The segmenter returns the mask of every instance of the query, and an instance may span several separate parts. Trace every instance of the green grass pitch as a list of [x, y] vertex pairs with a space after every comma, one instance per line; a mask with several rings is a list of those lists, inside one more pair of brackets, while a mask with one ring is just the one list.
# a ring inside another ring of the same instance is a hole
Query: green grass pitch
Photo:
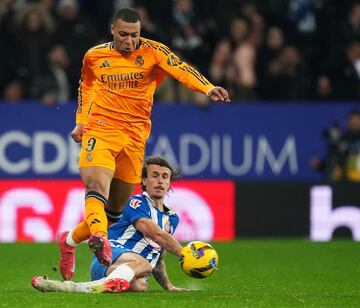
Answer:
[[[220, 261], [219, 270], [211, 277], [199, 280], [188, 277], [181, 271], [177, 259], [169, 254], [166, 260], [169, 277], [175, 285], [195, 289], [190, 292], [174, 293], [164, 292], [151, 277], [150, 282], [150, 291], [146, 293], [98, 294], [43, 293], [32, 288], [30, 283], [32, 276], [45, 274], [54, 279], [60, 279], [60, 275], [56, 270], [58, 259], [58, 251], [55, 244], [0, 244], [0, 307], [132, 307], [218, 307], [360, 307], [360, 244], [347, 240], [337, 240], [327, 243], [313, 243], [302, 239], [276, 240], [271, 239], [259, 240], [240, 240], [229, 243], [213, 243], [219, 254]], [[77, 252], [77, 266], [74, 281], [88, 280], [88, 269], [92, 257], [86, 245], [81, 245]]]

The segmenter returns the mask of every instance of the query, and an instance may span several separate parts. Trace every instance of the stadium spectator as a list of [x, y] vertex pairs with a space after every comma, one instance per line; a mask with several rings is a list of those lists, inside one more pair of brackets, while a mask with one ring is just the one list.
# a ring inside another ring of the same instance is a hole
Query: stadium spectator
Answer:
[[[344, 13], [338, 17], [332, 26], [331, 31], [327, 31], [333, 35], [329, 35], [327, 49], [322, 48], [322, 53], [319, 57], [319, 61], [321, 64], [321, 70], [331, 75], [332, 79], [333, 79], [333, 75], [346, 61], [346, 47], [352, 42], [360, 42], [360, 2], [353, 2], [350, 6], [344, 5], [342, 9], [336, 8]], [[330, 15], [327, 19], [331, 19]], [[336, 81], [332, 80], [333, 84]]]
[[61, 251], [60, 269], [64, 279], [72, 279], [75, 259], [75, 245], [89, 238], [89, 246], [102, 264], [109, 265], [111, 258], [111, 250], [107, 237], [108, 217], [113, 222], [119, 219], [125, 203], [129, 198], [140, 179], [145, 146], [151, 130], [151, 121], [150, 117], [154, 92], [157, 84], [167, 75], [176, 79], [191, 89], [202, 93], [214, 101], [230, 101], [228, 93], [224, 88], [212, 85], [204, 76], [178, 57], [166, 46], [161, 43], [140, 37], [141, 24], [139, 14], [133, 9], [125, 8], [115, 12], [111, 29], [114, 41], [90, 49], [84, 56], [79, 93], [79, 102], [75, 127], [71, 134], [74, 140], [82, 143], [79, 160], [80, 175], [86, 190], [85, 205], [85, 219], [69, 234], [61, 234], [59, 240]]
[[[170, 38], [176, 49], [201, 71], [207, 71], [225, 85], [229, 86], [235, 100], [271, 99], [263, 92], [268, 78], [267, 59], [262, 60], [264, 48], [259, 49], [265, 30], [271, 38], [276, 35], [286, 37], [284, 44], [294, 46], [303, 62], [307, 64], [306, 75], [312, 91], [306, 98], [323, 101], [317, 97], [316, 90], [319, 81], [325, 81], [317, 76], [327, 75], [331, 80], [332, 96], [337, 100], [355, 100], [348, 94], [358, 91], [354, 83], [338, 83], [334, 78], [334, 72], [344, 66], [344, 51], [349, 42], [360, 42], [360, 2], [351, 0], [337, 1], [321, 0], [317, 1], [305, 0], [266, 1], [246, 0], [229, 0], [224, 3], [213, 0], [181, 0], [175, 1], [159, 0], [154, 3], [143, 0], [111, 0], [107, 1], [45, 0], [2, 0], [0, 4], [0, 41], [7, 44], [0, 44], [0, 70], [8, 72], [10, 76], [0, 75], [0, 92], [10, 79], [20, 79], [24, 86], [24, 99], [32, 98], [28, 89], [32, 80], [32, 74], [38, 72], [39, 66], [43, 66], [44, 51], [54, 44], [61, 44], [65, 46], [70, 57], [71, 100], [77, 99], [77, 80], [83, 54], [88, 47], [97, 43], [109, 41], [110, 34], [103, 27], [109, 23], [113, 9], [124, 6], [137, 6], [144, 19], [144, 35], [171, 44]], [[233, 36], [227, 29], [231, 21], [238, 18], [246, 20], [248, 31], [245, 42], [227, 50], [216, 43], [222, 38]], [[164, 85], [164, 94], [159, 93], [158, 100], [170, 102], [179, 101], [182, 96], [182, 89], [167, 81]], [[295, 95], [294, 100], [303, 100]], [[56, 35], [52, 32], [57, 28]], [[267, 29], [266, 24], [272, 25]]]
[[196, 63], [200, 61], [200, 57], [204, 56], [202, 53], [203, 40], [199, 32], [198, 23], [199, 19], [196, 12], [193, 8], [193, 4], [192, 0], [174, 0], [173, 5], [172, 11], [171, 13], [173, 26], [172, 31], [172, 38], [171, 45], [174, 50], [182, 57], [187, 58], [191, 63]]
[[266, 74], [263, 73], [269, 71], [270, 64], [277, 58], [278, 58], [280, 53], [285, 45], [285, 38], [282, 29], [276, 26], [270, 26], [266, 32], [265, 39], [262, 45], [261, 45], [257, 54], [256, 64], [256, 70], [258, 78], [258, 91], [261, 95], [266, 87]]
[[111, 33], [107, 30], [114, 10], [114, 1], [112, 0], [103, 1], [93, 0], [87, 0], [80, 3], [82, 4], [81, 9], [81, 13], [89, 19], [93, 24], [96, 29], [97, 33], [99, 33], [99, 42], [103, 41], [105, 42], [111, 39]]
[[251, 31], [250, 31], [248, 39], [251, 44], [257, 47], [260, 46], [263, 40], [264, 33], [265, 29], [265, 23], [264, 19], [262, 15], [259, 11], [258, 6], [252, 1], [247, 0], [243, 2], [240, 6], [239, 15], [248, 18], [248, 19], [250, 23], [250, 27]]
[[288, 101], [309, 99], [310, 87], [309, 77], [306, 65], [300, 55], [298, 49], [292, 46], [285, 46], [279, 54], [277, 58], [270, 63], [264, 82], [265, 86], [263, 96], [266, 99], [271, 100]]
[[[175, 0], [172, 5], [170, 19], [164, 22], [169, 24], [170, 34], [170, 39], [165, 38], [165, 42], [168, 40], [172, 47], [180, 56], [185, 58], [200, 71], [207, 71], [211, 55], [214, 38], [209, 25], [210, 21], [206, 20], [202, 15], [197, 3], [190, 0]], [[170, 79], [166, 79], [158, 89], [155, 97], [159, 102], [168, 103], [174, 102], [189, 103], [199, 106], [206, 106], [209, 102], [204, 96], [192, 91]]]
[[232, 20], [230, 28], [230, 36], [222, 40], [216, 47], [210, 66], [210, 75], [213, 80], [229, 89], [231, 97], [235, 100], [253, 100], [257, 98], [255, 90], [257, 82], [255, 69], [256, 59], [256, 47], [249, 39], [251, 31], [250, 21], [246, 18], [242, 17], [238, 17]]
[[[13, 1], [9, 0], [4, 1], [0, 2], [0, 37], [2, 42], [6, 42], [9, 43], [8, 41], [10, 37], [11, 33], [11, 26], [13, 26], [13, 21], [12, 23], [14, 12], [14, 10], [12, 6], [12, 2]], [[3, 47], [7, 45], [8, 44], [1, 44], [1, 47]]]
[[360, 101], [360, 41], [349, 41], [344, 48], [344, 54], [342, 58], [342, 61], [338, 61], [331, 69], [331, 73], [334, 90], [334, 97], [339, 100]]
[[259, 50], [258, 63], [259, 68], [260, 66], [260, 71], [267, 71], [269, 63], [277, 57], [285, 44], [285, 38], [283, 32], [279, 27], [275, 26], [270, 26], [267, 31], [264, 43]]
[[13, 51], [16, 55], [17, 73], [18, 76], [23, 79], [27, 87], [26, 92], [29, 96], [28, 88], [31, 83], [34, 76], [41, 73], [42, 69], [47, 65], [46, 58], [46, 54], [52, 43], [52, 34], [55, 28], [54, 20], [52, 20], [51, 16], [39, 3], [30, 3], [18, 12], [17, 19], [18, 23], [17, 27], [18, 31], [14, 36], [16, 49]]
[[329, 102], [334, 100], [333, 92], [333, 88], [330, 77], [324, 74], [323, 74], [319, 76], [318, 76], [315, 87], [315, 93], [313, 96], [314, 100], [317, 101]]
[[69, 102], [71, 98], [70, 95], [70, 81], [68, 76], [69, 58], [63, 45], [55, 45], [50, 50], [47, 56], [48, 65], [38, 74], [34, 76], [30, 90], [31, 96], [40, 100], [44, 105], [51, 106], [59, 104], [65, 104]]
[[[227, 0], [226, 3], [224, 2], [213, 0], [197, 0], [196, 3], [198, 2], [202, 3], [201, 11], [205, 12], [205, 16], [215, 22], [217, 32], [217, 39], [221, 38], [220, 39], [230, 35], [229, 31], [231, 22], [233, 20], [241, 15], [240, 11], [242, 7], [248, 3], [253, 3], [256, 7], [256, 11], [259, 6], [256, 0], [255, 1], [241, 0]], [[221, 12], [221, 14], [214, 14], [214, 12]], [[247, 11], [245, 7], [245, 15]], [[248, 11], [253, 11], [253, 9]]]
[[340, 22], [340, 24], [337, 30], [338, 36], [337, 34], [336, 38], [338, 41], [337, 45], [338, 44], [341, 48], [345, 44], [350, 41], [360, 41], [360, 2], [356, 0], [350, 7], [349, 12], [346, 18]]
[[6, 102], [9, 103], [14, 104], [19, 103], [24, 101], [24, 91], [23, 86], [20, 80], [15, 79], [5, 85], [3, 92], [2, 98], [1, 99]]
[[56, 0], [39, 0], [39, 1], [43, 7], [55, 17], [56, 4]]
[[71, 97], [74, 98], [77, 96], [77, 88], [78, 84], [77, 80], [80, 78], [79, 73], [81, 67], [83, 55], [89, 47], [94, 45], [98, 42], [100, 38], [95, 27], [89, 19], [81, 13], [79, 3], [75, 0], [60, 0], [57, 5], [57, 10], [58, 26], [55, 35], [55, 39], [56, 43], [65, 46], [70, 61], [69, 74], [71, 76], [76, 76], [71, 83]]
[[183, 291], [187, 289], [175, 287], [168, 278], [164, 260], [165, 250], [180, 258], [182, 247], [172, 236], [179, 222], [178, 216], [169, 206], [164, 204], [164, 199], [170, 188], [171, 182], [179, 176], [179, 172], [171, 167], [167, 161], [159, 157], [147, 157], [142, 171], [141, 182], [143, 193], [132, 197], [125, 206], [123, 214], [119, 220], [109, 228], [109, 236], [113, 256], [110, 267], [103, 267], [94, 256], [91, 268], [91, 276], [92, 282], [79, 283], [48, 280], [40, 276], [33, 278], [32, 285], [40, 291], [54, 291], [90, 293], [95, 292], [123, 292], [127, 290], [134, 291], [148, 291], [147, 277], [152, 273], [156, 281], [167, 291]]
[[141, 27], [142, 25], [141, 32], [142, 36], [143, 36], [150, 39], [167, 43], [169, 42], [169, 39], [164, 30], [157, 26], [158, 25], [151, 20], [146, 7], [142, 5], [139, 5], [135, 7], [139, 14], [141, 19]]
[[317, 30], [317, 24], [315, 10], [315, 5], [314, 1], [310, 0], [289, 0], [288, 9], [288, 18], [293, 24], [295, 31], [292, 33], [298, 43], [298, 47], [304, 47], [311, 46], [316, 36]]
[[10, 30], [11, 18], [11, 13], [10, 1], [0, 2], [0, 64], [0, 72], [7, 72], [7, 74], [0, 74], [0, 91], [2, 92], [7, 83], [16, 75], [16, 67], [14, 67], [14, 63], [16, 63], [16, 59], [14, 59], [13, 52], [14, 48], [11, 34]]
[[321, 172], [325, 181], [337, 181], [342, 180], [360, 182], [360, 110], [351, 110], [347, 116], [346, 123], [346, 127], [344, 131], [341, 130], [339, 124], [335, 123], [327, 130], [324, 133], [324, 137], [328, 144], [328, 150], [326, 155], [324, 158], [316, 157], [312, 158], [309, 165], [315, 170]]

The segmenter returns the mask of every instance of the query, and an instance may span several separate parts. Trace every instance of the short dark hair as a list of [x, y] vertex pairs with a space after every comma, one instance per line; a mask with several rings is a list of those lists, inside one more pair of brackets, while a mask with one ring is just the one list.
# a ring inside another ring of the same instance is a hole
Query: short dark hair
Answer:
[[136, 23], [137, 21], [141, 21], [140, 15], [139, 14], [135, 9], [131, 8], [122, 8], [118, 10], [114, 13], [114, 14], [112, 22], [115, 23], [116, 21], [116, 20], [120, 19], [126, 22], [131, 23]]
[[[181, 177], [181, 170], [178, 168], [174, 169], [166, 160], [161, 157], [157, 156], [153, 156], [146, 158], [143, 165], [141, 179], [147, 178], [148, 174], [147, 171], [149, 165], [159, 165], [159, 166], [168, 168], [171, 171], [170, 182]], [[142, 184], [141, 183], [141, 187], [142, 191], [146, 191], [146, 186]]]

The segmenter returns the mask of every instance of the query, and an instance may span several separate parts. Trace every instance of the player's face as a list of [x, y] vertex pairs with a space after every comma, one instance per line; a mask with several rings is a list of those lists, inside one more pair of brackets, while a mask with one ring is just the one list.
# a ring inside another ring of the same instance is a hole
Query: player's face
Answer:
[[115, 49], [126, 57], [130, 56], [130, 55], [136, 48], [139, 40], [140, 34], [141, 25], [140, 21], [133, 23], [129, 23], [124, 21], [118, 18], [111, 26], [111, 32], [114, 39]]
[[154, 199], [160, 199], [164, 198], [170, 187], [171, 170], [166, 167], [158, 166], [160, 165], [150, 164], [147, 169], [147, 178], [143, 179], [143, 183], [146, 187], [146, 190], [150, 197]]

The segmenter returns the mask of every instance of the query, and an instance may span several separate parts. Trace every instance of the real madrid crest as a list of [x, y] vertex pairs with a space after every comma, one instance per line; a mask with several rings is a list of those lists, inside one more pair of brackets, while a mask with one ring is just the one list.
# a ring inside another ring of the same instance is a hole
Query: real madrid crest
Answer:
[[92, 159], [93, 159], [91, 154], [89, 154], [91, 153], [87, 154], [86, 159], [88, 161], [92, 161]]
[[142, 55], [138, 55], [135, 60], [135, 62], [136, 66], [140, 67], [144, 65], [144, 58], [143, 60]]

